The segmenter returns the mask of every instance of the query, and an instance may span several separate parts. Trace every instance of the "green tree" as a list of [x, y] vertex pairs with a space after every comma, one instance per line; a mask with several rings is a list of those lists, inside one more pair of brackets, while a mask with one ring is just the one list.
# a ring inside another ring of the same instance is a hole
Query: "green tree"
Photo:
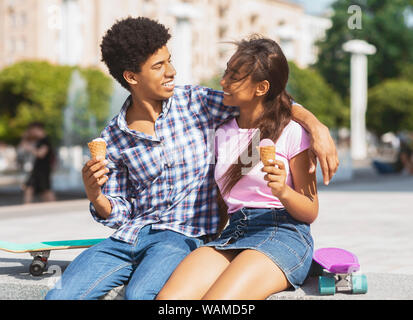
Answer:
[[209, 79], [208, 79], [201, 81], [201, 85], [206, 87], [211, 88], [215, 90], [222, 90], [222, 88], [220, 84], [222, 77], [221, 75], [216, 75]]
[[[63, 133], [63, 112], [67, 102], [67, 93], [72, 73], [75, 67], [53, 65], [47, 62], [31, 61], [23, 61], [7, 67], [0, 71], [0, 140], [13, 144], [18, 143], [23, 132], [29, 123], [33, 121], [41, 121], [45, 123], [47, 131], [56, 145], [62, 141]], [[111, 79], [98, 70], [91, 68], [78, 68], [82, 75], [87, 80], [87, 91], [88, 97], [87, 116], [93, 115], [96, 119], [97, 125], [100, 130], [105, 124], [105, 120], [109, 112], [109, 97], [111, 93]]]
[[337, 128], [341, 126], [348, 126], [349, 120], [349, 110], [343, 103], [341, 98], [321, 76], [316, 70], [309, 68], [305, 69], [301, 69], [292, 62], [289, 62], [290, 72], [289, 82], [287, 88], [289, 92], [297, 102], [301, 104], [313, 113], [323, 123], [330, 128]]
[[[349, 40], [356, 39], [364, 40], [376, 46], [378, 52], [369, 58], [369, 85], [374, 86], [386, 79], [399, 77], [403, 70], [405, 65], [413, 62], [413, 27], [411, 22], [413, 11], [413, 0], [337, 0], [332, 6], [334, 12], [332, 16], [332, 26], [327, 32], [325, 40], [318, 43], [319, 51], [318, 61], [315, 65], [322, 75], [335, 89], [343, 98], [349, 95], [350, 63], [350, 54], [343, 51], [342, 45]], [[352, 15], [347, 11], [351, 5], [358, 5], [362, 11], [362, 22], [361, 29], [349, 29], [348, 22]]]
[[367, 126], [370, 130], [379, 135], [389, 132], [398, 132], [404, 130], [413, 131], [413, 82], [402, 79], [390, 79], [370, 89], [368, 99], [368, 105], [366, 121], [367, 121]]
[[66, 98], [66, 93], [71, 71], [70, 67], [56, 67], [46, 62], [30, 62], [26, 61], [15, 64], [4, 69], [0, 73], [0, 140], [13, 144], [17, 143], [26, 127], [31, 121], [41, 121], [45, 122], [47, 131], [51, 133], [53, 137], [59, 138], [61, 134], [58, 130], [62, 123], [61, 112], [65, 104]]

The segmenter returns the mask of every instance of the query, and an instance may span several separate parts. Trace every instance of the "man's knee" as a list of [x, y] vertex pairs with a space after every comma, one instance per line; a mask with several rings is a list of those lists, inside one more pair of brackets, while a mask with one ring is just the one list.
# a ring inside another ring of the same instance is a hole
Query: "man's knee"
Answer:
[[146, 289], [142, 288], [131, 288], [127, 285], [125, 292], [125, 297], [124, 295], [125, 300], [155, 300], [156, 296], [157, 296], [158, 292], [157, 290]]
[[49, 291], [48, 292], [45, 297], [45, 300], [80, 300], [80, 296], [68, 290], [54, 288]]

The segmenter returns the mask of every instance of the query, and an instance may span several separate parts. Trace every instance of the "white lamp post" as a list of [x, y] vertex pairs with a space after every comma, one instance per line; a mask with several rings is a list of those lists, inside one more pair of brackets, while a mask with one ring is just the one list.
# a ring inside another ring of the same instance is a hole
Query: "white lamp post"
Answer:
[[367, 93], [368, 89], [367, 70], [367, 55], [372, 55], [376, 53], [376, 49], [373, 45], [361, 40], [352, 40], [345, 43], [343, 46], [344, 51], [352, 53], [351, 60], [351, 154], [353, 160], [364, 160], [367, 156], [366, 120], [365, 122], [367, 106]]

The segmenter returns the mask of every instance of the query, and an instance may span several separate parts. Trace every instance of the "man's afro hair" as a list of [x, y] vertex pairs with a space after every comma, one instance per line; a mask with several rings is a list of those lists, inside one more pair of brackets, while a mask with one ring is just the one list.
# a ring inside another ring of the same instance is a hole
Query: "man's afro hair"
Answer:
[[145, 63], [148, 58], [165, 45], [166, 45], [171, 36], [165, 26], [153, 20], [143, 17], [133, 18], [128, 16], [128, 18], [118, 21], [107, 31], [102, 40], [101, 46], [102, 60], [107, 66], [111, 75], [125, 88], [129, 90], [129, 85], [123, 77], [123, 71], [130, 71], [138, 73], [141, 71], [141, 66]]

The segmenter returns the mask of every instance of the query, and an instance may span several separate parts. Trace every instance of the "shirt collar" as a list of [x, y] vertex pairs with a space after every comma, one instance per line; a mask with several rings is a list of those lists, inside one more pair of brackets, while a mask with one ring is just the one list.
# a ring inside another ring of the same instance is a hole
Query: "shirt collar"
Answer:
[[[121, 130], [126, 133], [134, 135], [139, 137], [142, 138], [150, 140], [159, 141], [158, 139], [152, 139], [154, 138], [141, 132], [139, 132], [129, 129], [126, 119], [126, 114], [129, 107], [131, 106], [132, 102], [132, 97], [130, 94], [129, 96], [124, 103], [118, 116], [117, 120], [117, 124], [120, 129]], [[165, 118], [167, 115], [170, 109], [172, 102], [172, 97], [168, 99], [163, 101], [162, 106], [162, 112], [159, 117], [158, 119], [162, 117]]]

